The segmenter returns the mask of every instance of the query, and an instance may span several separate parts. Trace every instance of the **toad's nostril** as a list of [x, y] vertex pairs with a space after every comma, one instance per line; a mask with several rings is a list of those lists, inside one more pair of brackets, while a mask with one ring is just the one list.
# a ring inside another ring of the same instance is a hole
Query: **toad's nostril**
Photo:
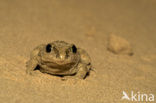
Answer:
[[69, 58], [70, 55], [68, 54], [70, 53], [66, 53], [65, 57], [66, 59]]
[[59, 54], [56, 54], [56, 58], [59, 58], [60, 57]]
[[70, 55], [69, 54], [69, 50], [65, 52], [65, 58], [67, 59]]
[[67, 59], [69, 56], [67, 53], [65, 57]]

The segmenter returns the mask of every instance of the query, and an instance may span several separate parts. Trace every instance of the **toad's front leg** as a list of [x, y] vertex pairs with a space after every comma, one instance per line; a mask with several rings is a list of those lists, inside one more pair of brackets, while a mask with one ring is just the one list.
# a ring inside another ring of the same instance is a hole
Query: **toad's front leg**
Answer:
[[88, 73], [90, 72], [91, 66], [90, 64], [86, 64], [80, 63], [78, 66], [78, 71], [75, 76], [77, 78], [81, 79], [85, 79]]
[[26, 69], [27, 67], [26, 72], [26, 73], [32, 75], [38, 74], [38, 72], [37, 71], [33, 71], [38, 67], [38, 62], [36, 58], [34, 58], [30, 59], [26, 64]]
[[91, 65], [88, 65], [80, 63], [80, 65], [79, 63], [77, 68], [78, 70], [76, 74], [72, 76], [65, 76], [61, 79], [63, 80], [74, 79], [74, 80], [79, 79], [81, 80], [86, 78], [88, 72], [89, 74]]
[[41, 49], [42, 50], [44, 48], [44, 44], [42, 44], [40, 45], [33, 50], [30, 55], [30, 60], [26, 62], [26, 66], [27, 70], [26, 68], [26, 73], [32, 75], [36, 73], [36, 71], [33, 71], [37, 68], [39, 61], [40, 63], [40, 57], [38, 55]]

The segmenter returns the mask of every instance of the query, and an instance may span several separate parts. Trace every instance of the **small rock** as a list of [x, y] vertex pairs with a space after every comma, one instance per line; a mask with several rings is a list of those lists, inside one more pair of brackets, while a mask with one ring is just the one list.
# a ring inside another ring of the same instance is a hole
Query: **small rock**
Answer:
[[133, 55], [133, 52], [131, 47], [128, 41], [121, 37], [117, 36], [113, 34], [111, 34], [108, 39], [108, 42], [107, 49], [115, 54], [120, 54]]

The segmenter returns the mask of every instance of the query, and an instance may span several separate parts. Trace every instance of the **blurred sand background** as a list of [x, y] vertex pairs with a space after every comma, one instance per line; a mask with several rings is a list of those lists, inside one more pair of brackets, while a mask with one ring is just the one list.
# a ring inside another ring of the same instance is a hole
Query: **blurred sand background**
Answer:
[[[122, 101], [121, 99], [123, 90], [130, 94], [131, 91], [150, 94], [151, 93], [156, 95], [156, 0], [0, 0], [0, 103], [127, 103], [127, 101]], [[85, 80], [80, 80], [76, 82], [71, 80], [61, 81], [60, 78], [46, 74], [42, 74], [37, 76], [32, 76], [26, 75], [25, 70], [26, 70], [25, 63], [29, 59], [30, 51], [39, 44], [51, 42], [56, 40], [63, 40], [70, 43], [73, 43], [87, 51], [92, 59], [92, 63], [96, 71], [91, 73], [91, 75]], [[128, 40], [132, 47], [134, 52], [134, 56], [120, 55], [115, 55], [107, 50], [107, 42], [108, 36], [112, 33]]]

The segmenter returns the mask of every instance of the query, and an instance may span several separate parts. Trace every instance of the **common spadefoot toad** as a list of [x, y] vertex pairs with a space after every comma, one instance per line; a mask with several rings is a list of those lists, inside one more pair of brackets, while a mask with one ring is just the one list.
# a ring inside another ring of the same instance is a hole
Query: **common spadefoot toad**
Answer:
[[76, 45], [72, 44], [62, 41], [56, 41], [46, 44], [42, 44], [38, 46], [31, 52], [30, 59], [26, 64], [27, 70], [26, 68], [26, 73], [31, 74], [32, 74], [36, 71], [34, 70], [38, 70], [43, 73], [47, 73], [52, 75], [64, 77], [68, 76], [69, 77], [74, 77], [82, 79], [84, 79], [91, 69], [91, 60], [87, 52], [84, 50], [75, 46]]

